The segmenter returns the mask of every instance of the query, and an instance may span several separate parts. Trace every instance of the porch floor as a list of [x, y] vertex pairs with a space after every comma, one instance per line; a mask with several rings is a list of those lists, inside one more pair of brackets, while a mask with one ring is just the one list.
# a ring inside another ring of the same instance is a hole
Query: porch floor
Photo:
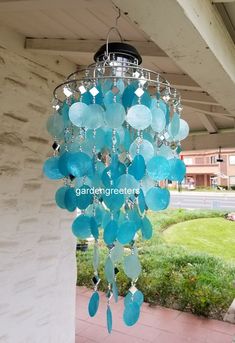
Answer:
[[102, 342], [121, 343], [142, 343], [146, 342], [167, 343], [184, 343], [188, 342], [195, 343], [230, 343], [235, 342], [235, 325], [220, 321], [208, 319], [187, 313], [165, 308], [159, 306], [155, 307], [150, 307], [146, 302], [142, 305], [140, 317], [138, 323], [132, 327], [126, 327], [122, 320], [123, 306], [123, 300], [121, 297], [116, 305], [112, 298], [111, 305], [113, 316], [113, 329], [112, 334], [108, 334], [106, 327], [106, 301], [105, 294], [100, 292], [100, 304], [97, 315], [93, 318], [89, 317], [87, 309], [92, 290], [82, 287], [77, 287], [76, 324], [76, 343]]

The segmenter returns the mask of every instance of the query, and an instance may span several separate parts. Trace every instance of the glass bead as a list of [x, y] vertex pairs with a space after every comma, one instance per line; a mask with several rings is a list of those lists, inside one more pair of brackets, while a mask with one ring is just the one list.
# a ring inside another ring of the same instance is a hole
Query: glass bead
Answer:
[[108, 282], [109, 283], [113, 283], [114, 281], [114, 268], [113, 263], [110, 257], [108, 256], [106, 260], [105, 265], [104, 271], [106, 279]]
[[142, 220], [142, 224], [141, 229], [142, 237], [144, 240], [148, 240], [151, 239], [151, 238], [153, 234], [153, 230], [152, 225], [148, 218], [145, 216]]
[[165, 157], [159, 156], [155, 156], [150, 160], [148, 162], [146, 168], [149, 177], [156, 181], [166, 180], [170, 172], [170, 166], [167, 159]]
[[126, 120], [132, 127], [138, 130], [143, 130], [145, 129], [151, 124], [152, 120], [152, 115], [150, 110], [147, 106], [143, 105], [135, 105], [128, 109]]
[[88, 129], [97, 129], [101, 126], [103, 125], [103, 115], [104, 111], [100, 104], [91, 104], [88, 106], [88, 110], [86, 112], [86, 118], [84, 124], [84, 126]]
[[134, 176], [136, 180], [140, 180], [144, 177], [146, 168], [145, 163], [145, 161], [142, 155], [138, 154], [134, 157], [134, 159], [128, 169], [128, 173]]
[[164, 129], [166, 125], [166, 120], [165, 115], [161, 108], [159, 107], [154, 107], [151, 109], [152, 115], [152, 121], [151, 126], [154, 131], [158, 133], [162, 132]]
[[111, 128], [116, 129], [114, 128], [119, 128], [123, 123], [124, 122], [126, 113], [124, 108], [122, 104], [118, 103], [113, 103], [106, 106], [106, 110], [104, 113], [104, 120], [105, 124]]
[[91, 194], [91, 189], [88, 185], [84, 185], [79, 188], [78, 187], [76, 191], [77, 197], [77, 206], [78, 208], [83, 210], [87, 208], [90, 204], [92, 204], [94, 196], [95, 195]]
[[112, 211], [117, 211], [121, 208], [124, 203], [124, 195], [119, 193], [116, 194], [113, 192], [117, 190], [113, 188], [111, 188], [105, 190], [105, 194], [102, 195], [103, 200], [106, 206]]
[[107, 327], [108, 333], [111, 333], [112, 331], [112, 313], [110, 308], [108, 305], [107, 309], [106, 314]]
[[65, 192], [67, 191], [68, 187], [64, 186], [65, 187], [61, 187], [56, 191], [55, 198], [55, 199], [57, 206], [63, 209], [65, 209], [66, 208], [65, 203]]
[[124, 298], [124, 305], [125, 307], [129, 306], [132, 302], [136, 302], [140, 307], [143, 303], [144, 299], [143, 293], [140, 291], [138, 290], [133, 294], [129, 291], [125, 297]]
[[91, 217], [90, 221], [91, 229], [91, 233], [96, 240], [98, 239], [99, 235], [98, 225], [96, 220], [95, 217]]
[[84, 127], [85, 125], [87, 115], [88, 111], [88, 105], [82, 102], [76, 102], [70, 106], [69, 111], [69, 118], [70, 120], [75, 126], [80, 127]]
[[128, 305], [130, 306], [126, 306], [124, 310], [123, 316], [123, 320], [126, 325], [128, 326], [132, 326], [138, 321], [140, 313], [140, 309], [139, 305], [135, 302], [133, 302]]
[[56, 113], [52, 115], [48, 118], [47, 125], [47, 130], [51, 136], [59, 138], [63, 137], [64, 129], [64, 122], [62, 116], [57, 113]]
[[65, 206], [68, 211], [72, 212], [76, 209], [77, 205], [77, 199], [76, 194], [74, 188], [67, 188], [66, 192], [65, 193], [64, 200]]
[[124, 260], [124, 271], [127, 276], [133, 280], [136, 280], [139, 276], [141, 272], [141, 265], [139, 261], [138, 257], [136, 254], [132, 254], [130, 255], [125, 257]]
[[[147, 140], [143, 139], [139, 147], [139, 153], [144, 157], [146, 164], [154, 155], [154, 149], [152, 144]], [[130, 154], [133, 159], [137, 153], [138, 144], [136, 139], [131, 145], [129, 151]]]
[[169, 204], [170, 198], [170, 194], [168, 189], [164, 188], [157, 187], [153, 187], [147, 191], [145, 199], [146, 203], [146, 204], [150, 210], [157, 211], [163, 210], [167, 208]]
[[86, 239], [91, 236], [91, 226], [90, 217], [82, 214], [81, 215], [77, 217], [74, 221], [72, 225], [72, 231], [74, 235], [80, 239]]
[[116, 239], [118, 230], [118, 225], [116, 221], [115, 220], [111, 220], [104, 229], [103, 237], [104, 241], [107, 245], [111, 245]]
[[89, 303], [88, 308], [88, 312], [90, 316], [90, 317], [94, 317], [96, 315], [99, 305], [99, 296], [98, 292], [94, 292], [91, 297]]
[[113, 263], [117, 263], [121, 261], [123, 257], [124, 252], [124, 248], [122, 244], [120, 244], [117, 240], [114, 244], [114, 246], [111, 251], [111, 258], [113, 262]]
[[184, 140], [188, 136], [189, 132], [189, 127], [186, 121], [182, 119], [180, 119], [179, 128], [178, 134], [175, 136], [175, 140], [178, 141]]
[[135, 222], [127, 220], [120, 225], [117, 236], [118, 241], [122, 244], [126, 244], [130, 243], [133, 239], [135, 235], [136, 231], [136, 227]]
[[169, 162], [170, 167], [169, 180], [174, 181], [182, 182], [185, 176], [186, 172], [186, 168], [185, 164], [182, 160], [175, 158], [168, 160]]
[[63, 178], [63, 174], [60, 172], [59, 167], [59, 157], [52, 157], [48, 159], [44, 162], [43, 169], [43, 171], [44, 175], [50, 179], [55, 180], [57, 180]]

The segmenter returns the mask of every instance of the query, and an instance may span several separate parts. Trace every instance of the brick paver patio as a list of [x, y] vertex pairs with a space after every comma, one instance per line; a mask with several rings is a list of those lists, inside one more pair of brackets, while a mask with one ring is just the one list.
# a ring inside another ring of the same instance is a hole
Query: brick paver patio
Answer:
[[232, 343], [235, 335], [235, 325], [220, 321], [207, 319], [195, 316], [189, 313], [182, 312], [161, 307], [152, 308], [146, 303], [143, 304], [139, 321], [134, 327], [126, 327], [122, 320], [123, 306], [123, 300], [121, 296], [117, 304], [112, 303], [113, 321], [113, 331], [111, 335], [107, 333], [106, 324], [106, 301], [104, 293], [100, 293], [101, 298], [100, 306], [97, 315], [93, 318], [89, 317], [87, 309], [89, 298], [93, 292], [83, 287], [77, 287], [76, 326], [76, 343], [102, 342], [121, 343], [142, 343], [146, 342], [167, 343], [183, 343], [187, 342], [196, 343]]

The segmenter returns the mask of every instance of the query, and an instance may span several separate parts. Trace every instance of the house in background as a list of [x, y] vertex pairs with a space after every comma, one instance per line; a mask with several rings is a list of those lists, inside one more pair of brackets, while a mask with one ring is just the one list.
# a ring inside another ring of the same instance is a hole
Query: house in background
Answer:
[[190, 184], [194, 183], [195, 187], [213, 187], [222, 186], [228, 188], [235, 187], [235, 148], [228, 149], [222, 149], [221, 153], [219, 154], [218, 150], [211, 150], [189, 151], [182, 153], [181, 157], [184, 161], [186, 165], [187, 169], [186, 174], [186, 184]]

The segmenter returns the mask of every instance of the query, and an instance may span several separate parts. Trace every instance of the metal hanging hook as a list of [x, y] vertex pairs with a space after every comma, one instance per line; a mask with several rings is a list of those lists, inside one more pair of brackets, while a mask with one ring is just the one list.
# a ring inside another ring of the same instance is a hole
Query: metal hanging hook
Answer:
[[115, 6], [116, 9], [118, 9], [118, 14], [115, 21], [115, 26], [111, 27], [108, 32], [106, 40], [106, 51], [105, 56], [106, 54], [106, 59], [108, 59], [109, 55], [109, 50], [108, 48], [110, 35], [112, 31], [116, 31], [119, 37], [121, 42], [123, 42], [123, 39], [119, 30], [117, 26], [118, 26], [118, 20], [119, 20], [121, 16], [121, 12], [120, 8], [119, 8]]

